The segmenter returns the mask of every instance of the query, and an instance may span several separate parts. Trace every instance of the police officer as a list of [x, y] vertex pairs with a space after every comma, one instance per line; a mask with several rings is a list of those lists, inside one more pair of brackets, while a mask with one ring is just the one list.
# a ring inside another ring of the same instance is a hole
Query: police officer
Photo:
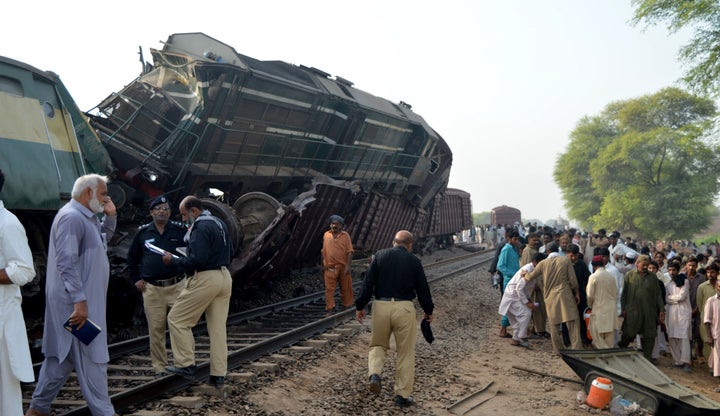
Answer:
[[419, 259], [412, 253], [414, 236], [408, 231], [402, 230], [395, 234], [392, 248], [381, 250], [376, 253], [367, 271], [360, 296], [356, 299], [356, 318], [361, 324], [366, 316], [365, 307], [374, 294], [372, 328], [368, 361], [369, 387], [371, 392], [379, 394], [381, 390], [381, 380], [380, 376], [390, 344], [390, 335], [394, 336], [396, 346], [397, 360], [395, 387], [395, 404], [400, 407], [406, 407], [415, 403], [410, 394], [413, 390], [415, 370], [415, 346], [417, 326], [415, 309], [413, 301], [416, 295], [428, 323], [432, 322], [434, 306], [423, 267]]
[[142, 293], [145, 313], [148, 325], [151, 358], [154, 371], [158, 376], [165, 374], [165, 367], [168, 363], [165, 332], [167, 327], [167, 314], [184, 286], [183, 281], [186, 276], [178, 264], [167, 265], [163, 264], [162, 255], [152, 252], [146, 246], [146, 242], [178, 255], [177, 247], [185, 246], [183, 239], [186, 232], [185, 228], [180, 222], [169, 221], [171, 210], [168, 200], [165, 196], [159, 196], [150, 203], [150, 214], [153, 221], [140, 227], [129, 250], [128, 257], [130, 276], [138, 290]]
[[166, 251], [162, 261], [166, 264], [180, 264], [191, 275], [168, 316], [170, 334], [174, 365], [166, 367], [167, 371], [191, 379], [195, 378], [195, 344], [192, 329], [204, 313], [205, 315], [210, 343], [210, 376], [207, 383], [218, 388], [223, 388], [227, 371], [227, 337], [226, 324], [229, 308], [232, 286], [232, 279], [227, 268], [230, 262], [233, 250], [226, 225], [204, 208], [201, 200], [193, 196], [187, 196], [180, 203], [179, 210], [183, 220], [190, 223], [190, 229], [186, 238], [188, 244], [186, 257], [175, 257]]

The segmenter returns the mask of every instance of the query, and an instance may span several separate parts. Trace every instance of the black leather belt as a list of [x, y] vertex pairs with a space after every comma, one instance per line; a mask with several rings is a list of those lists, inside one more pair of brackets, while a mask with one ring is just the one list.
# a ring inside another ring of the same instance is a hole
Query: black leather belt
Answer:
[[156, 280], [152, 282], [147, 282], [150, 284], [155, 286], [164, 287], [168, 287], [174, 285], [179, 282], [183, 280], [186, 277], [185, 274], [181, 274], [174, 277], [168, 279]]
[[375, 300], [382, 301], [410, 301], [410, 299], [405, 299], [393, 297], [376, 297]]

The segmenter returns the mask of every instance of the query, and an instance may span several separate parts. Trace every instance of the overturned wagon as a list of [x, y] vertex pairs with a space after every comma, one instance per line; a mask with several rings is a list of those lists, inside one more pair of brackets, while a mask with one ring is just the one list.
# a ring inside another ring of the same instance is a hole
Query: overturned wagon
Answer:
[[453, 157], [448, 145], [408, 104], [391, 102], [355, 88], [350, 81], [313, 68], [276, 61], [260, 61], [237, 53], [233, 48], [202, 33], [171, 34], [162, 50], [152, 50], [153, 64], [146, 64], [143, 74], [120, 91], [109, 96], [92, 111], [91, 121], [109, 152], [120, 180], [110, 188], [122, 215], [144, 212], [149, 200], [162, 192], [176, 201], [188, 193], [207, 198], [208, 208], [228, 223], [237, 247], [231, 270], [233, 277], [251, 283], [276, 273], [317, 262], [322, 236], [329, 214], [342, 214], [357, 250], [372, 251], [390, 245], [394, 230], [407, 228], [421, 238], [457, 233], [472, 226], [469, 193], [446, 189]]

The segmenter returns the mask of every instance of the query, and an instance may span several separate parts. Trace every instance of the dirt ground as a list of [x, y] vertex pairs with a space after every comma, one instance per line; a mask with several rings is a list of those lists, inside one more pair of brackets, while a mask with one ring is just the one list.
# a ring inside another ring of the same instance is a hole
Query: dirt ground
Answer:
[[[242, 396], [246, 412], [237, 407], [213, 414], [324, 415], [362, 414], [481, 415], [576, 415], [580, 413], [611, 414], [607, 411], [589, 410], [578, 405], [577, 394], [582, 388], [581, 381], [567, 364], [552, 353], [550, 339], [533, 339], [529, 349], [510, 346], [507, 339], [498, 338], [499, 317], [497, 313], [499, 293], [490, 286], [488, 275], [484, 268], [431, 286], [436, 306], [433, 325], [436, 341], [428, 345], [418, 331], [414, 406], [402, 411], [393, 405], [394, 351], [391, 347], [382, 377], [383, 385], [379, 397], [367, 391], [367, 353], [370, 331], [368, 322], [361, 326], [352, 321], [347, 326], [355, 329], [355, 334], [301, 359], [302, 363], [283, 368], [284, 374], [275, 380], [249, 388], [238, 386], [236, 397]], [[670, 355], [660, 357], [659, 368], [677, 382], [717, 401], [720, 396], [712, 390], [718, 385], [705, 366], [695, 365], [691, 375], [673, 367]], [[459, 400], [483, 390], [467, 404], [458, 406]]]

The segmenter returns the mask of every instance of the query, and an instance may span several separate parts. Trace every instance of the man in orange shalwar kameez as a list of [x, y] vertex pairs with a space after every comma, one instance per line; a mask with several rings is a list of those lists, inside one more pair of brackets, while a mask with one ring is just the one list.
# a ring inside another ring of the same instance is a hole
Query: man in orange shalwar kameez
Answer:
[[347, 308], [353, 306], [354, 302], [350, 265], [353, 257], [353, 248], [349, 234], [343, 230], [344, 224], [344, 219], [337, 215], [330, 216], [330, 229], [324, 233], [323, 239], [322, 256], [322, 265], [324, 273], [326, 307], [326, 311], [330, 312], [334, 310], [335, 306], [334, 293], [339, 282], [340, 288], [340, 297], [342, 305]]

